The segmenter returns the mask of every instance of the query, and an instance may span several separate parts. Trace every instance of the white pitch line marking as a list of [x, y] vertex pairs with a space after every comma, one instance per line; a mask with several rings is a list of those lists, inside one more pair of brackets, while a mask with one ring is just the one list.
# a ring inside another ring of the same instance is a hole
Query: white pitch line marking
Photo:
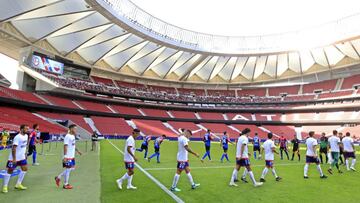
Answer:
[[[234, 168], [234, 166], [210, 166], [208, 167], [191, 167], [191, 169], [211, 169], [228, 168]], [[175, 168], [144, 168], [144, 170], [148, 171], [165, 170], [175, 170]], [[288, 163], [290, 164], [278, 164], [274, 165], [275, 167], [278, 166], [289, 166], [304, 165], [305, 163], [292, 164]], [[251, 165], [251, 167], [265, 167], [265, 164], [261, 164], [263, 165]]]
[[[139, 164], [135, 163], [136, 167], [141, 171], [150, 179], [157, 185], [172, 198], [178, 203], [186, 203], [176, 195], [173, 193], [165, 186], [159, 181], [155, 178], [149, 173], [140, 166]], [[117, 150], [123, 155], [125, 153], [116, 146], [108, 139], [106, 140]]]

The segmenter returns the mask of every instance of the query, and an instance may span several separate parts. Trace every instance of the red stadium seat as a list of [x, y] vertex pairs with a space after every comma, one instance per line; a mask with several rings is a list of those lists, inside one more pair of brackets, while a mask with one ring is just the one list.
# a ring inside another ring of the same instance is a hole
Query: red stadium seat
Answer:
[[136, 119], [132, 120], [140, 131], [147, 135], [156, 136], [158, 136], [164, 134], [170, 137], [176, 137], [177, 135], [177, 134], [166, 127], [165, 126], [161, 121], [149, 120], [141, 120]]
[[96, 127], [100, 132], [103, 135], [119, 135], [126, 136], [131, 135], [132, 131], [132, 129], [126, 122], [123, 118], [116, 118], [102, 117], [98, 117], [94, 116], [92, 117], [91, 117]]
[[314, 93], [315, 90], [330, 91], [334, 90], [337, 82], [339, 80], [335, 79], [333, 80], [328, 80], [320, 82], [312, 83], [307, 84], [303, 85], [303, 93]]
[[29, 112], [25, 110], [6, 107], [0, 107], [0, 123], [11, 124], [19, 126], [21, 124], [26, 124], [30, 126], [28, 127], [32, 127], [32, 125], [36, 123], [39, 124], [42, 132], [48, 132], [54, 134], [61, 134], [66, 133], [67, 129], [66, 128], [56, 124], [50, 123], [49, 121], [41, 119], [40, 117], [36, 116]]

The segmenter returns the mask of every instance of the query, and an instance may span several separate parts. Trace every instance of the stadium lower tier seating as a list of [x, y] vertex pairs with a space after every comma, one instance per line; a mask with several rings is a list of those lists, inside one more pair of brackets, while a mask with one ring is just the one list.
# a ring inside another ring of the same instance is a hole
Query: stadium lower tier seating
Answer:
[[133, 120], [132, 120], [138, 129], [139, 128], [144, 134], [151, 135], [160, 135], [164, 134], [168, 136], [173, 137], [177, 136], [177, 134], [173, 131], [166, 127], [161, 121], [147, 120], [141, 120], [135, 119]]
[[0, 95], [8, 98], [12, 98], [29, 102], [37, 103], [42, 104], [47, 104], [47, 103], [38, 97], [34, 94], [33, 93], [24, 91], [16, 90], [9, 88], [1, 87], [0, 85]]
[[206, 131], [203, 129], [202, 129], [195, 124], [191, 122], [182, 122], [172, 121], [168, 121], [168, 124], [174, 128], [175, 130], [179, 131], [179, 129], [183, 128], [191, 130], [193, 134], [193, 137], [198, 137], [198, 138], [202, 136]]
[[[134, 119], [126, 121], [122, 118], [102, 117], [93, 116], [89, 118], [94, 123], [94, 127], [98, 130], [100, 134], [107, 135], [117, 135], [126, 136], [131, 134], [133, 127], [139, 128], [144, 135], [159, 136], [164, 134], [170, 137], [177, 137], [179, 133], [180, 128], [190, 129], [193, 133], [193, 138], [202, 138], [207, 129], [211, 129], [213, 134], [219, 137], [226, 131], [231, 138], [237, 138], [240, 132], [246, 128], [250, 128], [251, 132], [251, 137], [257, 132], [261, 139], [266, 139], [267, 132], [272, 132], [276, 138], [280, 136], [284, 136], [288, 139], [292, 139], [295, 133], [295, 126], [283, 126], [265, 125], [261, 126], [240, 124], [226, 125], [221, 123], [204, 123], [196, 124], [191, 122], [169, 121], [165, 123], [157, 120], [152, 120]], [[63, 114], [44, 112], [31, 113], [25, 110], [6, 107], [0, 107], [0, 126], [8, 128], [13, 131], [17, 131], [20, 124], [24, 123], [32, 126], [35, 122], [41, 125], [41, 131], [53, 134], [65, 134], [67, 129], [59, 124], [55, 123], [57, 121], [71, 121], [90, 133], [93, 130], [85, 120], [84, 115]], [[322, 132], [329, 134], [335, 129], [343, 133], [348, 132], [360, 139], [360, 126], [350, 127], [342, 127], [339, 125], [333, 125], [331, 126], [304, 126], [300, 128], [301, 134], [303, 138], [307, 137], [309, 131], [316, 131], [316, 137], [319, 137]], [[307, 115], [311, 117], [312, 113]]]
[[64, 121], [69, 120], [71, 121], [82, 128], [90, 133], [92, 132], [92, 130], [90, 126], [88, 125], [84, 119], [84, 116], [80, 115], [67, 114], [63, 114], [44, 112], [40, 112], [38, 113], [45, 117], [51, 119]]
[[58, 97], [47, 95], [42, 95], [42, 97], [49, 101], [51, 104], [55, 105], [69, 108], [73, 108], [78, 109], [78, 106], [75, 105], [72, 101], [73, 100], [67, 99], [66, 99]]
[[0, 126], [10, 127], [10, 130], [18, 131], [19, 125], [24, 124], [26, 124], [32, 127], [32, 125], [36, 123], [40, 125], [40, 127], [41, 131], [56, 134], [62, 134], [66, 133], [66, 128], [58, 124], [52, 123], [37, 116], [25, 110], [7, 107], [0, 107]]
[[132, 107], [125, 106], [115, 105], [110, 105], [110, 109], [111, 108], [117, 112], [121, 114], [136, 115], [141, 115], [141, 114], [136, 108]]
[[123, 118], [119, 118], [99, 117], [91, 117], [95, 125], [95, 126], [101, 134], [106, 135], [129, 135], [132, 133], [132, 129], [126, 122]]
[[[3, 97], [24, 100], [31, 97], [30, 102], [47, 105], [56, 105], [79, 110], [80, 106], [85, 110], [89, 110], [108, 113], [144, 116], [144, 119], [134, 119], [127, 121], [122, 118], [99, 117], [93, 116], [89, 118], [85, 115], [81, 115], [54, 113], [44, 111], [32, 113], [28, 111], [11, 107], [0, 107], [0, 126], [6, 126], [13, 130], [17, 130], [19, 124], [24, 123], [30, 125], [36, 123], [40, 123], [42, 131], [48, 131], [54, 134], [61, 134], [66, 132], [66, 128], [54, 122], [57, 121], [71, 121], [90, 133], [96, 128], [101, 134], [112, 135], [128, 135], [136, 125], [143, 133], [157, 136], [163, 134], [173, 137], [177, 137], [179, 128], [187, 128], [192, 130], [195, 137], [201, 137], [209, 127], [216, 135], [221, 135], [225, 130], [230, 135], [236, 137], [240, 131], [247, 127], [251, 129], [252, 134], [257, 132], [261, 138], [266, 138], [267, 132], [271, 131], [277, 136], [283, 135], [291, 139], [295, 133], [295, 128], [292, 126], [277, 126], [267, 125], [261, 126], [236, 124], [229, 126], [221, 123], [226, 120], [271, 121], [338, 121], [360, 119], [360, 115], [358, 111], [348, 111], [309, 113], [288, 113], [284, 114], [276, 113], [230, 113], [212, 112], [200, 111], [202, 112], [171, 110], [167, 111], [158, 109], [139, 108], [119, 105], [115, 104], [99, 103], [77, 99], [75, 100], [42, 94], [39, 97], [32, 93], [28, 93], [21, 91], [9, 91], [8, 88], [1, 87], [0, 96]], [[318, 136], [322, 132], [329, 133], [335, 129], [342, 131], [349, 131], [353, 134], [360, 136], [358, 127], [348, 128], [350, 127], [332, 126], [305, 126], [301, 129], [303, 136], [307, 135], [308, 131], [314, 130]], [[202, 123], [196, 124], [191, 122], [171, 121], [165, 122], [170, 117], [176, 119], [192, 119]], [[156, 120], [145, 120], [146, 116], [150, 116], [162, 118], [162, 121]], [[207, 123], [206, 120], [217, 120], [219, 123]]]
[[95, 111], [106, 112], [111, 113], [111, 111], [106, 105], [99, 103], [84, 101], [76, 101], [76, 103], [78, 103], [83, 109]]
[[202, 112], [197, 113], [199, 114], [200, 118], [204, 119], [215, 120], [224, 120], [224, 118], [222, 114], [220, 113], [203, 112]]
[[166, 111], [163, 110], [151, 109], [142, 108], [141, 111], [147, 116], [163, 117], [169, 117], [169, 116]]

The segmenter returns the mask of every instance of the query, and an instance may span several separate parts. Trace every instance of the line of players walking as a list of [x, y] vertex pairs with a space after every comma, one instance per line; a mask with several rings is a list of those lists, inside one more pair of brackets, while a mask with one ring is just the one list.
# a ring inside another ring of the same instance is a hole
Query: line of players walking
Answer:
[[[256, 181], [253, 174], [249, 158], [250, 154], [248, 149], [249, 141], [250, 129], [246, 128], [240, 134], [236, 142], [236, 163], [230, 179], [229, 185], [236, 187], [239, 181], [238, 177], [238, 173], [241, 167], [245, 168], [240, 180], [245, 183], [248, 183], [245, 176], [249, 175], [250, 179], [255, 187], [261, 186], [265, 182], [265, 178], [270, 169], [276, 181], [280, 181], [282, 178], [278, 176], [274, 166], [274, 154], [279, 154], [282, 161], [285, 155], [290, 160], [288, 149], [288, 141], [283, 135], [279, 139], [279, 144], [280, 154], [276, 149], [273, 133], [268, 133], [266, 141], [261, 146], [261, 141], [256, 132], [252, 140], [254, 157], [256, 159], [261, 159], [264, 153], [265, 166], [259, 182]], [[320, 139], [320, 149], [318, 150], [318, 141], [314, 138], [315, 132], [311, 130], [305, 140], [306, 150], [306, 162], [304, 168], [304, 179], [309, 179], [308, 172], [310, 164], [315, 164], [322, 180], [328, 177], [323, 173], [320, 163], [324, 164], [322, 155], [325, 154], [326, 164], [331, 158], [331, 164], [328, 171], [331, 175], [333, 173], [332, 168], [336, 167], [339, 173], [342, 173], [339, 167], [338, 159], [343, 162], [341, 157], [343, 154], [347, 170], [356, 171], [355, 167], [356, 159], [355, 153], [354, 140], [350, 137], [350, 133], [346, 133], [345, 137], [341, 139], [341, 134], [334, 130], [332, 135], [327, 138], [324, 132]], [[201, 159], [198, 153], [194, 152], [189, 146], [189, 139], [192, 135], [191, 130], [181, 129], [181, 133], [178, 138], [177, 169], [173, 179], [173, 183], [170, 189], [174, 192], [182, 191], [177, 186], [182, 170], [186, 173], [193, 190], [201, 185], [195, 183], [190, 172], [190, 167], [188, 159], [188, 153], [192, 154], [198, 158], [203, 162], [207, 157], [211, 162], [211, 142], [216, 139], [209, 129], [203, 138], [205, 147], [205, 152]], [[144, 136], [141, 148], [135, 150], [135, 143], [134, 139], [138, 136], [140, 131], [136, 129], [137, 132], [134, 131], [133, 135], [128, 138], [125, 148], [125, 166], [128, 171], [123, 177], [117, 180], [118, 186], [121, 190], [123, 181], [128, 180], [128, 189], [137, 189], [130, 184], [134, 173], [134, 164], [137, 159], [135, 156], [135, 151], [144, 152], [144, 157], [150, 161], [153, 157], [157, 156], [157, 163], [160, 163], [160, 145], [167, 136], [164, 135], [155, 139], [154, 144], [155, 153], [147, 158], [148, 147], [151, 140], [151, 136]], [[225, 131], [221, 138], [217, 137], [224, 151], [219, 161], [223, 162], [225, 160], [230, 161], [228, 155], [229, 144], [235, 145], [231, 140]], [[291, 139], [292, 147], [292, 153], [291, 160], [294, 161], [295, 154], [301, 162], [300, 145], [300, 141], [295, 134], [293, 141]], [[351, 166], [349, 160], [352, 159]]]
[[[320, 147], [319, 154], [317, 148], [318, 142], [314, 137], [315, 132], [311, 131], [305, 141], [306, 149], [306, 162], [304, 168], [304, 178], [308, 179], [308, 172], [310, 164], [315, 164], [320, 174], [320, 178], [328, 178], [324, 174], [319, 164], [324, 162], [322, 155], [325, 154], [326, 163], [331, 158], [331, 164], [328, 171], [331, 175], [335, 166], [339, 173], [342, 173], [339, 166], [339, 159], [343, 164], [342, 156], [344, 156], [347, 171], [356, 171], [355, 167], [356, 161], [354, 142], [349, 132], [343, 139], [341, 134], [334, 130], [332, 135], [328, 138], [323, 133], [320, 139]], [[279, 154], [276, 150], [276, 148], [272, 133], [268, 133], [267, 139], [262, 145], [259, 137], [255, 134], [253, 141], [254, 158], [261, 159], [261, 154], [264, 153], [265, 165], [259, 182], [256, 181], [253, 174], [249, 158], [250, 154], [248, 149], [250, 129], [246, 127], [240, 134], [237, 140], [236, 147], [236, 163], [230, 179], [230, 186], [237, 186], [238, 178], [238, 172], [242, 166], [245, 168], [240, 180], [247, 183], [246, 177], [248, 174], [252, 182], [255, 187], [261, 186], [265, 181], [265, 177], [270, 169], [277, 182], [282, 178], [278, 176], [274, 166], [274, 154]], [[39, 132], [39, 126], [35, 124], [29, 138], [28, 135], [29, 127], [21, 124], [19, 134], [14, 137], [12, 146], [7, 163], [7, 172], [4, 176], [4, 180], [2, 192], [7, 193], [9, 180], [17, 166], [21, 168], [15, 188], [21, 190], [25, 190], [28, 188], [23, 186], [22, 182], [27, 172], [27, 156], [33, 155], [33, 165], [38, 165], [36, 161], [36, 136]], [[191, 130], [181, 128], [178, 140], [177, 169], [173, 179], [173, 183], [170, 189], [175, 192], [181, 191], [177, 186], [182, 171], [185, 171], [192, 189], [195, 189], [201, 185], [195, 182], [191, 174], [188, 156], [189, 153], [200, 159], [201, 163], [207, 158], [211, 161], [211, 141], [215, 139], [213, 134], [208, 130], [203, 139], [205, 146], [205, 153], [201, 159], [199, 155], [189, 147], [189, 140], [192, 135]], [[121, 178], [116, 181], [120, 189], [122, 189], [122, 184], [126, 179], [128, 183], [127, 189], [138, 189], [131, 184], [134, 173], [135, 163], [138, 160], [135, 155], [135, 151], [145, 151], [144, 157], [147, 158], [148, 148], [151, 137], [145, 135], [141, 148], [136, 149], [135, 144], [135, 140], [140, 134], [140, 130], [134, 129], [132, 135], [127, 138], [124, 150], [124, 157], [125, 167], [128, 171]], [[57, 186], [60, 186], [61, 179], [64, 178], [64, 189], [70, 189], [74, 188], [69, 184], [70, 173], [75, 169], [75, 153], [82, 154], [76, 147], [76, 125], [70, 125], [67, 134], [64, 138], [64, 155], [62, 160], [64, 171], [54, 178]], [[233, 144], [225, 131], [223, 135], [219, 140], [224, 152], [221, 157], [221, 163], [225, 159], [229, 161], [228, 153], [229, 144]], [[148, 161], [155, 157], [157, 158], [157, 162], [160, 163], [160, 145], [167, 136], [163, 135], [155, 139], [154, 144], [155, 153], [148, 157]], [[287, 141], [284, 137], [280, 137], [279, 141], [280, 149], [280, 156], [282, 160], [284, 152], [289, 160]], [[295, 137], [291, 142], [293, 145], [292, 161], [293, 160], [296, 153], [300, 162], [299, 140]]]
[[[8, 193], [8, 185], [11, 177], [18, 174], [18, 178], [14, 189], [21, 190], [25, 190], [28, 188], [24, 186], [23, 187], [22, 183], [27, 172], [28, 168], [27, 157], [32, 155], [33, 161], [33, 166], [37, 166], [40, 164], [35, 160], [37, 159], [36, 144], [39, 142], [36, 138], [39, 133], [39, 124], [33, 124], [33, 129], [29, 134], [29, 126], [25, 124], [20, 125], [19, 133], [13, 138], [12, 147], [9, 154], [8, 160], [6, 165], [7, 171], [3, 176], [3, 184], [2, 193]], [[83, 154], [76, 148], [75, 141], [76, 143], [76, 134], [77, 125], [71, 124], [68, 129], [68, 132], [64, 138], [64, 152], [62, 162], [64, 171], [55, 177], [55, 183], [59, 188], [62, 177], [64, 181], [63, 189], [72, 189], [73, 187], [69, 184], [70, 174], [75, 168], [75, 153], [76, 151], [79, 155]], [[17, 174], [14, 173], [17, 167], [20, 167], [21, 171]]]

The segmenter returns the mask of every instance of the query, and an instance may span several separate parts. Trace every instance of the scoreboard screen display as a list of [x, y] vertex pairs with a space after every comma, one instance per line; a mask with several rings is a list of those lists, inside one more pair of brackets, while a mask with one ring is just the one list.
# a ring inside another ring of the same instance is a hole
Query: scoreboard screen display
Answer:
[[64, 64], [60, 62], [44, 57], [43, 56], [33, 55], [31, 64], [33, 68], [41, 69], [42, 70], [53, 73], [57, 74], [62, 75], [64, 71]]

